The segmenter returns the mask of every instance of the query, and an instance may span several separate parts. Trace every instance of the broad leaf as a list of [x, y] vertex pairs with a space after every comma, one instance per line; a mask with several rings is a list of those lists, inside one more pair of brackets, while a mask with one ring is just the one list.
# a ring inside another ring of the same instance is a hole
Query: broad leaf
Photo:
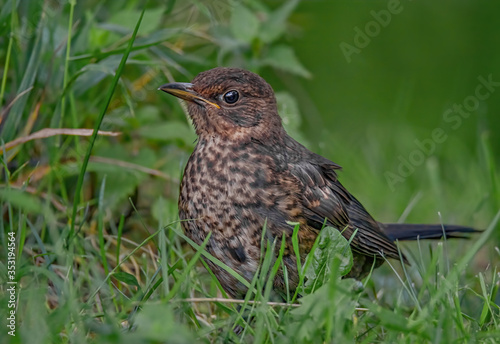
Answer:
[[283, 45], [279, 45], [271, 48], [268, 53], [266, 57], [260, 62], [264, 65], [268, 65], [300, 76], [307, 77], [307, 78], [311, 76], [310, 72], [301, 64], [292, 48], [288, 46]]
[[231, 17], [230, 26], [231, 31], [235, 38], [246, 43], [249, 43], [257, 36], [259, 28], [260, 23], [258, 18], [251, 11], [241, 4], [237, 4], [234, 9]]
[[113, 273], [113, 277], [114, 277], [121, 282], [125, 283], [126, 284], [135, 286], [139, 288], [140, 287], [138, 282], [136, 278], [131, 274], [124, 272], [115, 272], [117, 273]]
[[270, 13], [266, 21], [262, 26], [260, 33], [260, 37], [265, 43], [270, 43], [276, 40], [284, 33], [287, 26], [287, 20], [290, 15], [299, 2], [299, 0], [290, 0], [285, 2], [283, 6], [274, 11], [275, 12]]
[[[307, 293], [312, 293], [328, 281], [332, 272], [331, 270], [332, 266], [338, 266], [338, 271], [337, 276], [342, 276], [347, 274], [350, 270], [352, 266], [352, 254], [348, 242], [337, 229], [330, 227], [325, 227], [320, 233], [318, 240], [320, 241], [316, 251], [309, 253], [314, 255], [311, 264], [305, 273], [307, 280], [304, 287]], [[339, 264], [334, 264], [335, 258], [340, 260]]]

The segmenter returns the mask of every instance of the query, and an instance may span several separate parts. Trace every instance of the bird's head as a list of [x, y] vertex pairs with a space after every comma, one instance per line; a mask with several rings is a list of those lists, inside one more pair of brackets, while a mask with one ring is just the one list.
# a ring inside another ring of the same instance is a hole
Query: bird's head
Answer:
[[262, 78], [256, 74], [242, 69], [234, 68], [216, 68], [201, 73], [190, 83], [171, 83], [163, 85], [159, 89], [187, 101], [189, 114], [193, 122], [197, 135], [201, 138], [217, 137], [224, 140], [241, 141], [255, 139], [266, 141], [274, 136], [281, 134], [283, 130], [281, 119], [278, 115], [276, 101], [272, 87]]

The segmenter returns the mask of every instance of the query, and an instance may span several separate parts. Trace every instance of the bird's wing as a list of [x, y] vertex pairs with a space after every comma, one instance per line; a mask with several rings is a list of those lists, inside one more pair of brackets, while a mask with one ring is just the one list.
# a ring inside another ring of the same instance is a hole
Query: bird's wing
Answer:
[[299, 162], [291, 165], [291, 174], [299, 181], [302, 194], [300, 195], [303, 208], [303, 212], [308, 224], [312, 227], [320, 229], [325, 223], [325, 218], [327, 224], [335, 227], [341, 230], [350, 223], [347, 207], [350, 201], [350, 196], [340, 183], [332, 183], [330, 178], [336, 178], [336, 172], [332, 169], [329, 173], [320, 167], [307, 162]]
[[[395, 244], [383, 233], [378, 224], [370, 215], [356, 198], [351, 195], [338, 180], [336, 171], [341, 167], [321, 156], [307, 150], [307, 155], [303, 154], [299, 159], [289, 162], [290, 171], [300, 184], [302, 192], [301, 198], [303, 213], [308, 225], [319, 230], [325, 225], [337, 228], [348, 240], [357, 229], [356, 234], [352, 240], [351, 247], [360, 254], [384, 256], [399, 259], [399, 253]], [[296, 152], [297, 147], [293, 147]]]
[[[375, 221], [357, 199], [352, 196], [352, 200], [348, 207], [348, 212], [350, 219], [350, 223], [353, 229], [358, 229], [358, 232], [355, 237], [352, 244], [353, 249], [361, 253], [371, 255], [381, 255], [396, 259], [400, 259], [400, 254], [396, 245], [381, 229], [379, 223]], [[401, 256], [404, 262], [408, 263], [406, 258], [401, 252]]]

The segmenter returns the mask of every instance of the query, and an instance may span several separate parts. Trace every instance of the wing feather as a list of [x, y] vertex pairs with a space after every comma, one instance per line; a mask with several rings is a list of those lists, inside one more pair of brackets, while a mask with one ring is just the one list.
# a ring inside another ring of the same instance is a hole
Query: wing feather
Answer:
[[309, 155], [290, 164], [292, 175], [301, 183], [302, 192], [301, 199], [304, 216], [308, 225], [316, 229], [321, 229], [325, 224], [337, 228], [349, 240], [356, 230], [358, 230], [351, 244], [352, 249], [361, 254], [384, 256], [398, 259], [399, 255], [396, 245], [384, 234], [378, 224], [365, 209], [357, 199], [350, 194], [338, 180], [336, 170], [341, 169], [341, 167], [323, 157], [309, 151]]

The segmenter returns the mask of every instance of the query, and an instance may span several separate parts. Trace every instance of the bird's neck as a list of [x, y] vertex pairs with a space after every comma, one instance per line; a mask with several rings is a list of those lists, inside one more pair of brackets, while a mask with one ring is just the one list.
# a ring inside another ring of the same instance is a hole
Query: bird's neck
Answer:
[[204, 133], [206, 132], [199, 133], [199, 137], [198, 141], [200, 145], [223, 146], [230, 146], [251, 145], [255, 144], [264, 145], [275, 146], [284, 144], [287, 134], [283, 127], [279, 126], [280, 127], [256, 128], [252, 128], [252, 131], [247, 128], [243, 128], [240, 130], [234, 130], [229, 132], [219, 133]]

